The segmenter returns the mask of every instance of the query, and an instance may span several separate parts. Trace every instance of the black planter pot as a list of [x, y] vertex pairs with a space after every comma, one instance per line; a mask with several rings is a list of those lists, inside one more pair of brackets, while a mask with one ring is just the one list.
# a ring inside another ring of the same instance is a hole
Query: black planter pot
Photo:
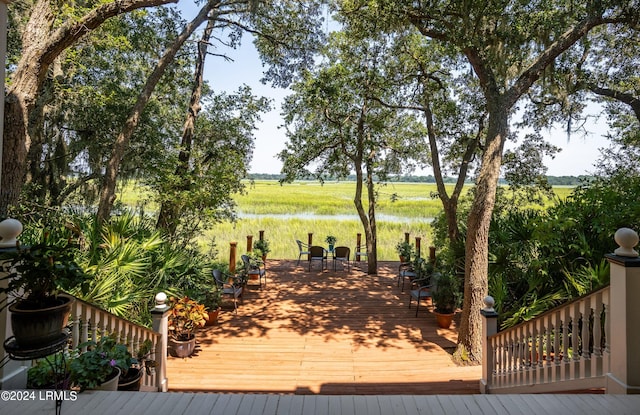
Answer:
[[168, 342], [169, 344], [169, 352], [171, 356], [183, 358], [191, 356], [194, 352], [196, 343], [194, 334], [190, 339], [186, 340], [178, 340], [174, 338], [169, 338]]
[[56, 298], [52, 297], [50, 307], [39, 309], [34, 308], [31, 303], [24, 301], [19, 301], [9, 307], [11, 314], [11, 322], [16, 344], [21, 348], [26, 349], [36, 349], [47, 345], [59, 340], [61, 332], [68, 322], [70, 312], [73, 301], [73, 297], [65, 295], [58, 295]]
[[120, 377], [117, 390], [120, 391], [139, 391], [140, 389], [143, 372], [141, 369], [135, 368], [129, 368], [124, 376]]

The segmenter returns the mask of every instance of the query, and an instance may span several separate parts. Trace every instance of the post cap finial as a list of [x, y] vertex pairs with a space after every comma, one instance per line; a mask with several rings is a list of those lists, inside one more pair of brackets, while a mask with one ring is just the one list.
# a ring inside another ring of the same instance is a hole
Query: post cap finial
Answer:
[[495, 310], [494, 308], [495, 302], [494, 298], [491, 296], [486, 296], [483, 300], [485, 307], [483, 310], [489, 312], [494, 312]]
[[23, 230], [23, 226], [20, 221], [12, 218], [8, 218], [0, 222], [0, 248], [14, 248], [18, 245], [17, 237], [21, 234]]
[[639, 238], [637, 232], [629, 228], [620, 228], [615, 232], [614, 239], [619, 246], [619, 248], [615, 249], [614, 254], [620, 256], [626, 257], [630, 257], [634, 258], [639, 256], [638, 252], [633, 249], [639, 242]]
[[167, 299], [167, 295], [163, 292], [160, 292], [156, 294], [155, 299], [156, 304], [155, 308], [160, 310], [161, 309], [165, 309], [169, 307], [166, 303]]

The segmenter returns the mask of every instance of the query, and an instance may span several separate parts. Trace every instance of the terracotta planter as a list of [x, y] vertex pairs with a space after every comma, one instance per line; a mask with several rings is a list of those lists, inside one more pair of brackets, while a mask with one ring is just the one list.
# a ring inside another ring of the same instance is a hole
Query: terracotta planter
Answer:
[[52, 302], [51, 306], [41, 309], [35, 309], [29, 306], [28, 302], [20, 301], [10, 306], [12, 328], [16, 343], [22, 348], [27, 349], [36, 349], [54, 342], [60, 339], [63, 328], [67, 325], [71, 308], [73, 301], [73, 297], [65, 295], [60, 295], [56, 298], [52, 298]]
[[438, 326], [441, 328], [447, 329], [451, 326], [455, 313], [449, 313], [451, 314], [434, 312]]
[[124, 377], [120, 377], [117, 386], [117, 391], [139, 391], [140, 389], [143, 372], [140, 368], [129, 368], [125, 376]]
[[218, 316], [221, 309], [221, 307], [216, 308], [218, 309], [212, 311], [208, 311], [208, 320], [206, 321], [205, 326], [212, 326], [216, 324], [217, 324]]
[[112, 373], [111, 377], [110, 377], [97, 387], [94, 389], [96, 390], [113, 391], [117, 391], [118, 387], [118, 383], [119, 377], [121, 373], [120, 369], [116, 367], [114, 373]]
[[194, 352], [196, 343], [195, 339], [195, 335], [191, 335], [193, 336], [188, 340], [178, 340], [170, 337], [168, 341], [169, 345], [169, 351], [172, 356], [177, 357], [183, 358], [191, 356]]

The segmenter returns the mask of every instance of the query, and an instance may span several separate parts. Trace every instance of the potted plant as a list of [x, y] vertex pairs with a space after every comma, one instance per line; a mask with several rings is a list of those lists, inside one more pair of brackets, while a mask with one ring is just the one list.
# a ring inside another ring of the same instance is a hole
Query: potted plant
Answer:
[[168, 327], [170, 335], [169, 342], [169, 350], [174, 357], [187, 357], [193, 354], [195, 350], [195, 330], [199, 327], [204, 326], [208, 316], [205, 306], [186, 296], [179, 299], [171, 298], [172, 307], [168, 319]]
[[27, 389], [68, 389], [70, 378], [70, 364], [73, 359], [69, 352], [59, 352], [51, 356], [37, 360], [34, 365], [29, 368], [27, 372]]
[[73, 297], [60, 293], [80, 287], [81, 291], [86, 292], [88, 288], [89, 278], [75, 262], [74, 255], [78, 246], [72, 243], [70, 238], [56, 239], [46, 232], [41, 242], [27, 247], [17, 246], [15, 250], [3, 253], [0, 257], [5, 262], [2, 270], [8, 273], [1, 280], [7, 280], [7, 284], [0, 288], [0, 293], [11, 294], [15, 299], [2, 305], [0, 309], [9, 306], [15, 343], [20, 347], [36, 349], [60, 339], [62, 329], [67, 325]]
[[325, 238], [325, 241], [328, 245], [328, 250], [331, 252], [333, 252], [335, 244], [337, 240], [336, 236], [330, 235]]
[[435, 279], [432, 297], [435, 307], [434, 313], [436, 317], [439, 327], [444, 328], [449, 328], [456, 310], [460, 302], [461, 294], [459, 286], [459, 282], [457, 276], [452, 273], [434, 273], [432, 277]]
[[414, 248], [413, 247], [409, 242], [405, 241], [400, 241], [396, 246], [396, 250], [399, 255], [400, 259], [400, 262], [407, 263], [405, 262], [410, 262], [414, 252]]
[[148, 359], [152, 350], [152, 342], [148, 339], [146, 339], [139, 348], [136, 354], [136, 357], [133, 362], [119, 377], [117, 388], [118, 391], [139, 391], [141, 383], [142, 377], [145, 372], [150, 375], [152, 367], [155, 367], [155, 361]]
[[[128, 369], [135, 361], [124, 344], [117, 343], [115, 337], [104, 335], [97, 342], [91, 341], [83, 343], [78, 346], [79, 353], [77, 357], [70, 362], [70, 377], [73, 384], [80, 388], [81, 391], [88, 389], [113, 390], [117, 390], [118, 382], [120, 375], [128, 370]], [[85, 348], [89, 349], [84, 352], [80, 351]]]
[[222, 293], [214, 284], [214, 288], [202, 290], [203, 294], [199, 297], [197, 301], [203, 305], [204, 305], [207, 310], [208, 314], [208, 318], [205, 324], [207, 326], [211, 326], [217, 323], [218, 316], [221, 309], [222, 299]]
[[255, 240], [253, 247], [255, 251], [260, 251], [256, 253], [261, 257], [263, 261], [266, 261], [267, 254], [270, 252], [270, 249], [268, 240], [264, 239], [260, 239], [256, 241]]

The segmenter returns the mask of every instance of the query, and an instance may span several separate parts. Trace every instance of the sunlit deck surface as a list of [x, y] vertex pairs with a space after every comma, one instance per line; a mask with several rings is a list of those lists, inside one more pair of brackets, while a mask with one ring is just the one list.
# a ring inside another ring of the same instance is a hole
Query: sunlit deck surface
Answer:
[[366, 275], [366, 262], [348, 272], [339, 265], [335, 273], [331, 260], [328, 265], [329, 270], [321, 271], [319, 263], [314, 263], [310, 273], [304, 260], [296, 267], [296, 261], [267, 260], [268, 282], [266, 288], [250, 287], [236, 315], [228, 310], [221, 313], [218, 325], [201, 329], [198, 334], [198, 349], [191, 358], [168, 358], [169, 391], [192, 391], [346, 395], [425, 394], [479, 394], [480, 366], [459, 367], [452, 362], [450, 354], [456, 345], [457, 323], [448, 330], [438, 328], [430, 307], [421, 307], [419, 315], [415, 318], [415, 303], [408, 309], [408, 292], [401, 293], [396, 284], [398, 262], [381, 262], [378, 275]]

